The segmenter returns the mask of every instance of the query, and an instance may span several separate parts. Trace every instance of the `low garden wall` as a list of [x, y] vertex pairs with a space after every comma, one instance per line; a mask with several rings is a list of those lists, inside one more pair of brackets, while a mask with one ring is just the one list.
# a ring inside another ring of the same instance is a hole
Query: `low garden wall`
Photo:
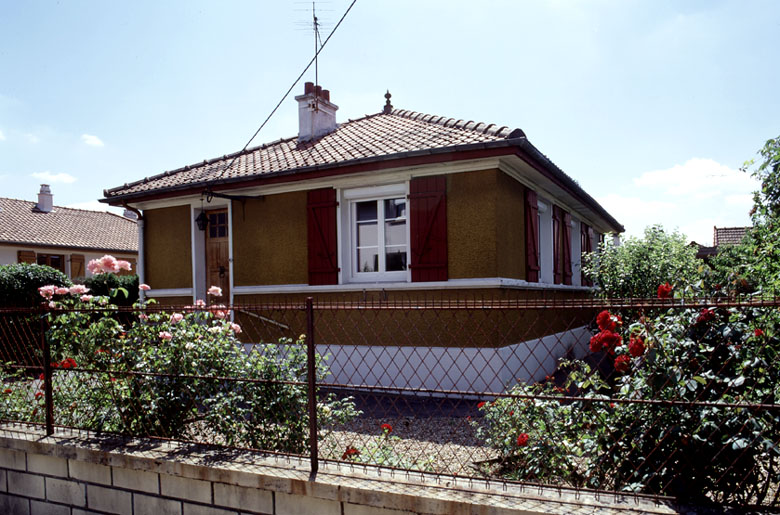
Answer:
[[548, 488], [522, 486], [429, 474], [322, 462], [316, 478], [312, 480], [307, 462], [296, 458], [162, 441], [99, 436], [85, 431], [58, 430], [48, 438], [40, 428], [18, 424], [0, 426], [0, 514], [82, 514], [105, 513], [135, 515], [149, 514], [204, 515], [273, 514], [364, 515], [461, 514], [511, 515], [554, 513], [677, 513], [673, 506], [640, 497], [569, 492]]

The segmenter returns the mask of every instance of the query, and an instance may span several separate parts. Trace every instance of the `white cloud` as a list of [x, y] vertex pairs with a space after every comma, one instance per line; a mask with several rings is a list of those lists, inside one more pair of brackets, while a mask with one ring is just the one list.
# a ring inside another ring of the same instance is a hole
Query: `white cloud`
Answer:
[[667, 230], [679, 230], [691, 240], [707, 245], [712, 244], [713, 226], [726, 227], [744, 226], [750, 224], [748, 212], [752, 206], [752, 191], [758, 189], [758, 183], [747, 174], [730, 168], [711, 159], [700, 159], [696, 158], [666, 169], [646, 172], [633, 179], [634, 186], [629, 194], [613, 193], [596, 199], [625, 226], [627, 235], [641, 236], [646, 226], [660, 224]]
[[37, 144], [40, 140], [39, 139], [36, 135], [29, 133], [25, 135], [25, 136], [29, 142], [33, 144]]
[[755, 182], [748, 174], [730, 168], [711, 159], [692, 158], [681, 165], [677, 164], [668, 169], [646, 172], [634, 180], [635, 186], [662, 189], [665, 195], [692, 197], [699, 199], [705, 199], [719, 196], [726, 192], [733, 194], [749, 194], [757, 187]]
[[36, 172], [31, 174], [31, 176], [47, 183], [72, 183], [78, 179], [70, 174], [64, 173], [53, 174], [48, 171], [42, 172]]
[[6, 139], [6, 138], [3, 132], [1, 130], [0, 133], [0, 141], [2, 141]]
[[91, 146], [96, 146], [100, 147], [105, 146], [101, 139], [94, 135], [84, 134], [80, 137], [84, 143]]

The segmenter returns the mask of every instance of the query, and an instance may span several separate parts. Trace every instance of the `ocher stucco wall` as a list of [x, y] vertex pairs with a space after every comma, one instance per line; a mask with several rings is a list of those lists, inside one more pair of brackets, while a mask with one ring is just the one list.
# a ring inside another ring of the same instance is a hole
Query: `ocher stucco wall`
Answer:
[[516, 279], [525, 279], [525, 268], [526, 264], [524, 218], [524, 189], [522, 185], [504, 173], [499, 173], [497, 179], [496, 227], [495, 234], [497, 249], [497, 276]]
[[144, 231], [144, 281], [155, 289], [176, 288], [187, 288], [192, 287], [192, 254], [190, 216], [190, 208], [188, 205], [165, 208], [145, 210], [144, 215], [145, 224]]
[[233, 202], [233, 228], [234, 284], [238, 286], [286, 284], [304, 284], [308, 282], [307, 231], [307, 195], [305, 191], [265, 196], [263, 199], [256, 199]]

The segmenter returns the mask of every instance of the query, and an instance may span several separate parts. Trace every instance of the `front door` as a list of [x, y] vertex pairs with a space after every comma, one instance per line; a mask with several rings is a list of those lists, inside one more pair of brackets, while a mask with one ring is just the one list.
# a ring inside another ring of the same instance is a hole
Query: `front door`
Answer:
[[226, 209], [206, 211], [208, 222], [206, 234], [206, 253], [207, 287], [216, 286], [221, 287], [223, 295], [219, 297], [209, 296], [209, 303], [229, 304], [230, 300], [229, 259], [229, 253], [228, 214]]

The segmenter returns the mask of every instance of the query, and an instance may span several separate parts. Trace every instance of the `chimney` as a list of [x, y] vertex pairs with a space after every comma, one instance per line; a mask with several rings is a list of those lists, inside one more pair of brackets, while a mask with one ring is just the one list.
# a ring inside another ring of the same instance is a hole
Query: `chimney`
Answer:
[[335, 114], [339, 107], [330, 102], [329, 90], [322, 90], [321, 86], [316, 86], [311, 82], [306, 82], [305, 87], [304, 94], [294, 98], [299, 103], [299, 131], [298, 140], [304, 142], [323, 136], [333, 131], [337, 128], [336, 118]]
[[53, 196], [51, 192], [50, 188], [48, 184], [41, 184], [40, 190], [38, 194], [38, 202], [35, 207], [35, 211], [47, 213], [52, 211], [53, 205]]

